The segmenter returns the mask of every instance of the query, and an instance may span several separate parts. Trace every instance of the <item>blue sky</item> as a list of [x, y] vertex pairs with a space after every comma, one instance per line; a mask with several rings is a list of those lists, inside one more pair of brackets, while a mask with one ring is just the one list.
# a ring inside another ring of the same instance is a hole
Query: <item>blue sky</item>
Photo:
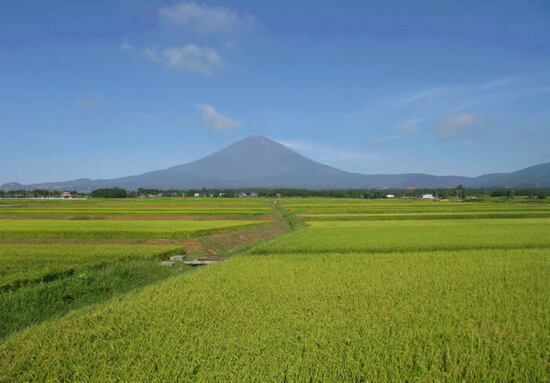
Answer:
[[192, 161], [249, 135], [266, 135], [313, 159], [346, 170], [367, 173], [425, 172], [434, 174], [477, 175], [490, 172], [511, 171], [550, 160], [550, 1], [425, 1], [381, 2], [353, 1], [324, 2], [320, 1], [206, 1], [202, 2], [117, 0], [99, 1], [23, 1], [0, 1], [0, 183], [15, 181], [29, 183], [80, 178], [109, 178], [140, 173]]

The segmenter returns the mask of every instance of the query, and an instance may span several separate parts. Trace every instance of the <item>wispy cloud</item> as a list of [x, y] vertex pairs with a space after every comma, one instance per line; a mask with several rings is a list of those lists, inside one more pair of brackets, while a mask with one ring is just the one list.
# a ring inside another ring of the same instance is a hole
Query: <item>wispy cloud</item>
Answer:
[[436, 133], [439, 138], [445, 139], [458, 138], [463, 136], [469, 133], [478, 126], [479, 119], [475, 115], [471, 113], [460, 113], [458, 114], [452, 114], [448, 115], [442, 119], [436, 128]]
[[400, 133], [374, 139], [373, 143], [378, 146], [385, 146], [389, 141], [398, 140], [403, 136], [409, 133], [414, 125], [423, 120], [424, 119], [410, 119], [412, 120], [407, 120], [403, 123], [396, 125], [395, 129]]
[[504, 96], [519, 98], [550, 91], [550, 77], [548, 72], [542, 73], [532, 73], [516, 75], [512, 75], [481, 82], [438, 86], [418, 90], [407, 95], [397, 97], [390, 101], [390, 109], [395, 109], [413, 107], [423, 104], [437, 103], [439, 105], [443, 103], [454, 104], [454, 109], [457, 109], [456, 105], [469, 101], [468, 105], [471, 105], [473, 100], [478, 103], [486, 100]]
[[436, 96], [441, 93], [447, 91], [452, 91], [452, 87], [436, 87], [432, 88], [419, 90], [415, 92], [405, 96], [397, 98], [391, 102], [391, 108], [394, 109], [403, 107], [423, 101], [432, 97]]
[[204, 122], [208, 130], [213, 132], [241, 128], [244, 124], [229, 117], [225, 116], [218, 112], [215, 108], [210, 105], [206, 104], [196, 105], [197, 108], [202, 111]]
[[191, 73], [197, 73], [209, 75], [223, 67], [223, 61], [218, 53], [214, 48], [206, 47], [200, 47], [193, 44], [189, 44], [179, 47], [171, 47], [158, 51], [154, 48], [148, 47], [137, 49], [126, 43], [121, 45], [120, 49], [136, 57], [141, 57], [163, 65], [166, 69], [179, 70]]
[[159, 17], [162, 22], [175, 26], [182, 26], [201, 33], [224, 33], [238, 28], [252, 25], [257, 23], [257, 19], [253, 16], [247, 13], [241, 12], [222, 6], [211, 6], [187, 1], [159, 9]]
[[375, 157], [375, 153], [362, 152], [346, 149], [340, 149], [329, 146], [310, 143], [301, 142], [285, 140], [276, 140], [280, 143], [305, 155], [310, 156], [318, 160], [323, 161], [355, 160], [360, 160], [371, 159]]
[[418, 117], [416, 118], [410, 118], [403, 121], [402, 122], [397, 124], [395, 128], [398, 132], [405, 133], [409, 133], [414, 128], [421, 123], [426, 121], [428, 117]]

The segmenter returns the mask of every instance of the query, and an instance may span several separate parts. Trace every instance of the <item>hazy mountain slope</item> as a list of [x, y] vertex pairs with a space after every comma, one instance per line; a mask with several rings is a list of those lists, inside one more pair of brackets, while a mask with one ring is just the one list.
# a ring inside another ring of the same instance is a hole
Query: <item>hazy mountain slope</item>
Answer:
[[512, 173], [497, 173], [484, 175], [476, 178], [469, 184], [470, 186], [481, 187], [513, 187], [517, 188], [522, 187], [550, 187], [550, 163], [545, 163], [526, 168]]
[[444, 187], [462, 184], [473, 187], [480, 186], [496, 186], [519, 187], [527, 186], [550, 187], [550, 163], [535, 166], [508, 174], [491, 174], [478, 177], [436, 176], [426, 174], [366, 175], [342, 171], [316, 162], [305, 157], [277, 142], [262, 136], [251, 136], [194, 162], [133, 176], [104, 180], [81, 179], [70, 181], [28, 185], [22, 185], [15, 183], [5, 184], [1, 187], [6, 190], [43, 188], [48, 189], [88, 191], [99, 188], [116, 186], [132, 190], [142, 187], [146, 188], [179, 189], [202, 188], [284, 187], [320, 189], [325, 188], [358, 188], [393, 187], [397, 188], [414, 187]]

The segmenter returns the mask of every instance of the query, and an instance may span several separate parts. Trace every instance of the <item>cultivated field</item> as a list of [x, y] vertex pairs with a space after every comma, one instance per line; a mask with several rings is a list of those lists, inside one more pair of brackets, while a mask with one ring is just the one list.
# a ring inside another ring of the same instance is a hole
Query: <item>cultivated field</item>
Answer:
[[[0, 347], [0, 381], [399, 381], [547, 381], [550, 356], [550, 233], [550, 204], [525, 200], [461, 202], [438, 202], [336, 199], [226, 200], [183, 200], [149, 201], [155, 210], [194, 209], [200, 218], [202, 209], [244, 211], [234, 221], [251, 227], [216, 226], [220, 237], [251, 230], [261, 231], [284, 217], [293, 231], [263, 243], [261, 234], [253, 238], [261, 242], [227, 261], [189, 273], [175, 272], [160, 268], [158, 274], [145, 272], [144, 266], [110, 272], [109, 265], [102, 270], [106, 275], [95, 280], [114, 281], [113, 275], [137, 275], [148, 283], [135, 283], [98, 299], [40, 317], [36, 313], [48, 311], [41, 305], [34, 311], [24, 308], [31, 295], [80, 288], [96, 277], [60, 279], [2, 292], [0, 303], [12, 313], [22, 310], [25, 326], [18, 326], [13, 313], [4, 329], [4, 342]], [[163, 252], [178, 251], [170, 230], [152, 220], [146, 233], [162, 232], [170, 244], [157, 243], [163, 239], [151, 235], [145, 244], [112, 244], [113, 236], [105, 235], [107, 243], [101, 243], [98, 229], [92, 237], [32, 236], [13, 235], [1, 238], [0, 262], [12, 268], [0, 276], [6, 285], [18, 280], [33, 280], [50, 271], [48, 261], [57, 257], [63, 269], [81, 269], [79, 254], [90, 254], [90, 266], [100, 257], [86, 246], [105, 246], [104, 257], [123, 269], [132, 256], [146, 261], [156, 253], [155, 268]], [[36, 214], [19, 213], [20, 219], [9, 213], [2, 227], [17, 227], [27, 221], [39, 222], [37, 233], [46, 232]], [[117, 209], [136, 205], [145, 211], [148, 201], [126, 201], [116, 201]], [[31, 253], [45, 260], [42, 272], [36, 261], [17, 266], [17, 258], [32, 259]], [[218, 219], [199, 221], [184, 219], [174, 222], [174, 228], [181, 224], [218, 223]], [[68, 224], [65, 211], [54, 218], [60, 226]], [[122, 222], [111, 218], [97, 219], [107, 226]], [[39, 209], [31, 205], [1, 208], [10, 210]], [[93, 200], [79, 211], [93, 210]], [[87, 232], [83, 227], [73, 226], [78, 233]], [[85, 225], [89, 220], [69, 222]], [[63, 210], [62, 200], [54, 210]], [[248, 223], [255, 214], [258, 221]]]
[[24, 200], [20, 202], [16, 200], [0, 200], [0, 218], [40, 218], [45, 216], [49, 219], [59, 218], [80, 219], [158, 219], [167, 220], [191, 217], [195, 220], [202, 219], [209, 219], [213, 216], [217, 217], [245, 218], [251, 216], [258, 216], [270, 213], [270, 208], [257, 200], [240, 200], [228, 199], [160, 198], [158, 199], [133, 199], [117, 200], [101, 199], [79, 200]]
[[201, 239], [232, 232], [247, 233], [268, 225], [271, 207], [266, 201], [181, 199], [129, 200], [1, 200], [0, 206], [0, 340], [25, 327], [61, 316], [72, 310], [98, 303], [132, 290], [189, 271], [188, 267], [181, 265], [170, 270], [160, 265], [160, 261], [199, 247]]
[[310, 228], [293, 233], [256, 248], [255, 253], [344, 252], [376, 252], [438, 250], [524, 248], [550, 248], [550, 218], [520, 219], [473, 219], [449, 220], [444, 222], [435, 220], [339, 221], [318, 221], [308, 222]]
[[258, 225], [260, 221], [240, 220], [176, 221], [146, 220], [126, 220], [122, 221], [102, 220], [89, 220], [85, 221], [69, 220], [48, 220], [0, 220], [0, 238], [12, 239], [23, 238], [76, 238], [91, 239], [95, 238], [102, 239], [138, 239], [161, 238], [182, 239], [250, 225]]

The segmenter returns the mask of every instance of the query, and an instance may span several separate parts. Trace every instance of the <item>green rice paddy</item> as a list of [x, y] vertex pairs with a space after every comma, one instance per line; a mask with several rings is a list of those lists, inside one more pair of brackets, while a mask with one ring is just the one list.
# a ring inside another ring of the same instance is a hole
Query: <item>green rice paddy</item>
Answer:
[[335, 252], [370, 252], [478, 249], [491, 248], [497, 249], [508, 248], [550, 248], [550, 218], [510, 219], [504, 219], [419, 220], [349, 221], [315, 221], [307, 223], [311, 228], [291, 233], [254, 249], [254, 253], [279, 253], [314, 252], [318, 253]]
[[69, 220], [47, 220], [38, 219], [34, 220], [0, 220], [0, 238], [98, 238], [102, 239], [133, 238], [188, 238], [240, 227], [261, 224], [263, 221], [237, 220], [177, 221], [157, 220], [153, 221], [141, 220], [123, 220], [119, 221], [105, 220], [89, 220], [85, 221]]
[[[191, 272], [156, 278], [135, 269], [135, 274], [150, 281], [116, 296], [112, 294], [98, 302], [39, 316], [45, 307], [27, 313], [19, 327], [10, 313], [4, 343], [0, 345], [0, 382], [33, 381], [251, 381], [449, 381], [454, 382], [503, 381], [548, 382], [550, 353], [550, 248], [550, 204], [517, 199], [468, 202], [426, 202], [410, 200], [282, 199], [277, 201], [260, 199], [151, 201], [151, 206], [162, 204], [201, 211], [201, 207], [241, 209], [245, 218], [247, 209], [281, 209], [296, 230], [242, 252], [225, 262]], [[220, 223], [225, 220], [172, 222], [159, 220], [125, 221], [108, 220], [82, 221], [7, 218], [1, 221], [3, 236], [0, 240], [0, 265], [10, 265], [1, 278], [7, 284], [15, 280], [39, 278], [58, 262], [62, 269], [83, 267], [76, 253], [89, 254], [88, 266], [103, 258], [124, 265], [128, 258], [153, 259], [176, 245], [126, 245], [100, 242], [123, 237], [110, 234], [126, 231], [115, 224], [129, 224], [136, 237], [161, 233], [166, 239], [178, 224]], [[13, 313], [34, 295], [45, 297], [48, 291], [83, 290], [81, 281], [69, 281], [62, 287], [61, 280], [1, 293], [0, 300]], [[116, 201], [117, 206], [147, 206], [147, 201]], [[61, 235], [40, 236], [55, 232], [77, 232], [67, 244]], [[87, 232], [93, 233], [94, 246], [85, 243]], [[44, 270], [33, 259], [44, 259]], [[102, 210], [110, 202], [99, 201]], [[241, 218], [234, 220], [245, 225], [250, 224]], [[106, 271], [111, 281], [116, 272]], [[177, 224], [166, 230], [165, 222]]]

